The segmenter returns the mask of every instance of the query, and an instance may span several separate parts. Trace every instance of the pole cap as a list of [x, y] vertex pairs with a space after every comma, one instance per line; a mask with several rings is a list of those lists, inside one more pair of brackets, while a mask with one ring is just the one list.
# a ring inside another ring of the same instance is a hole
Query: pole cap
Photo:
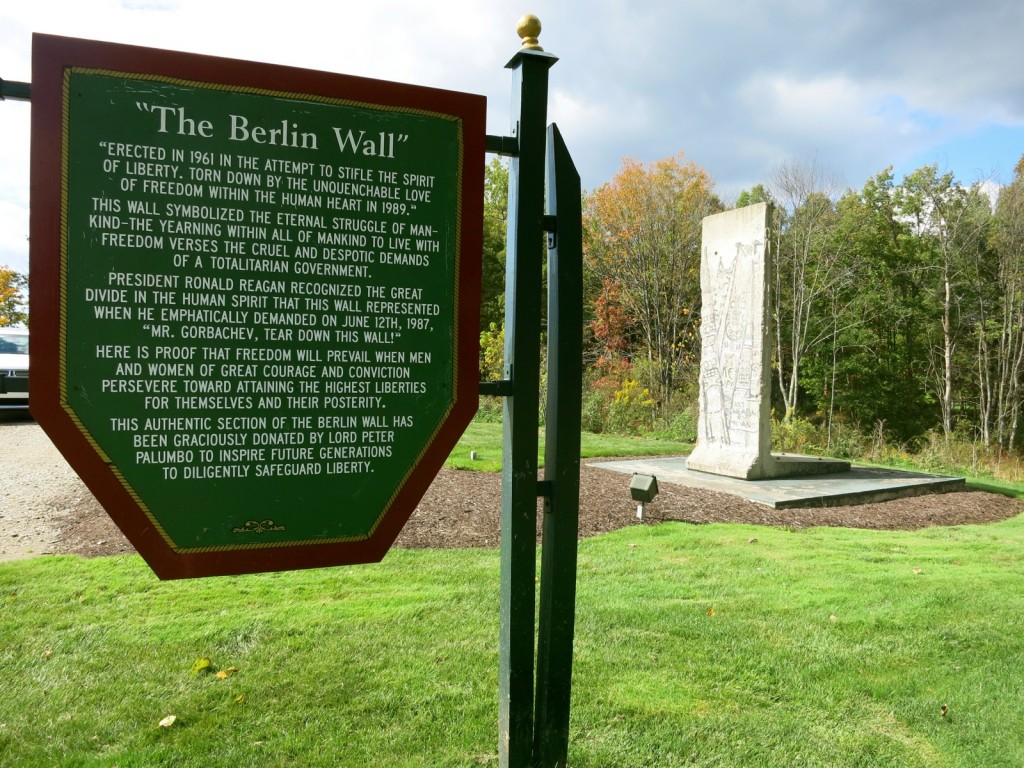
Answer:
[[522, 49], [544, 51], [539, 43], [538, 38], [542, 28], [540, 19], [535, 14], [524, 14], [517, 22], [516, 30], [522, 41]]

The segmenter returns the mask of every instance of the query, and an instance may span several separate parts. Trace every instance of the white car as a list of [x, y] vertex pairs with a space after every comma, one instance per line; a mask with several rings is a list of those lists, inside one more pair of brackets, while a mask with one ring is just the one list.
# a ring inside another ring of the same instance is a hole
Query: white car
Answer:
[[0, 327], [0, 408], [25, 408], [28, 404], [29, 342], [29, 330], [20, 328]]

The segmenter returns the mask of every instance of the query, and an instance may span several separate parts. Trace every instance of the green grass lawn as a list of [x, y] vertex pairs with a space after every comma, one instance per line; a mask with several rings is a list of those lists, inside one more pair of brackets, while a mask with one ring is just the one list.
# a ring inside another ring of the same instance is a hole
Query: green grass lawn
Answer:
[[[707, 766], [1017, 767], [1024, 762], [1024, 521], [1017, 519], [991, 525], [894, 532], [677, 524], [632, 527], [581, 543], [570, 759], [572, 768]], [[381, 565], [161, 583], [136, 556], [105, 558], [44, 557], [0, 566], [0, 766], [91, 767], [461, 766], [496, 765], [497, 719], [498, 552], [489, 550], [392, 551]], [[226, 676], [190, 670], [202, 656]], [[169, 714], [177, 718], [169, 728], [158, 725]]]
[[[502, 424], [474, 421], [462, 436], [445, 465], [452, 468], [496, 472], [501, 470], [502, 448]], [[581, 443], [581, 454], [582, 458], [622, 456], [687, 454], [692, 450], [692, 444], [673, 441], [583, 432]], [[542, 427], [539, 434], [539, 462], [543, 467], [544, 431]], [[471, 452], [476, 452], [476, 459], [470, 459]]]

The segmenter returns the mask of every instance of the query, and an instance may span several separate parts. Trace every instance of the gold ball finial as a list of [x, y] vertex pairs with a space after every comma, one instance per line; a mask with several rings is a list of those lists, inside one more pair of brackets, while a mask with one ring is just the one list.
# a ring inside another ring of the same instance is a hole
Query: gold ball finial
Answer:
[[542, 51], [543, 49], [539, 44], [538, 38], [542, 28], [540, 19], [536, 15], [530, 14], [526, 14], [521, 17], [517, 23], [516, 30], [522, 40], [522, 49]]

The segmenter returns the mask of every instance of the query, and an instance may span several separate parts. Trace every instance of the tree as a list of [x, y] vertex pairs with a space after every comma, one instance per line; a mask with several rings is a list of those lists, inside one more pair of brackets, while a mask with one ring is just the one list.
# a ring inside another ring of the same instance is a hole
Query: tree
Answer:
[[28, 284], [28, 277], [4, 265], [0, 265], [0, 326], [11, 326], [28, 323], [28, 307], [26, 295]]
[[851, 299], [845, 289], [851, 284], [851, 263], [848, 258], [849, 233], [841, 227], [841, 219], [831, 198], [836, 186], [829, 173], [815, 161], [806, 163], [792, 161], [782, 163], [772, 173], [771, 183], [782, 210], [775, 226], [772, 251], [774, 288], [772, 296], [775, 343], [776, 372], [787, 419], [795, 415], [799, 405], [802, 369], [805, 358], [828, 340], [834, 338], [851, 317], [847, 311]]
[[935, 306], [938, 326], [932, 346], [932, 386], [940, 407], [942, 428], [947, 438], [954, 429], [958, 389], [964, 377], [955, 365], [958, 346], [973, 329], [973, 324], [982, 320], [988, 313], [980, 288], [984, 278], [983, 262], [990, 219], [990, 209], [977, 184], [968, 189], [955, 180], [952, 173], [938, 175], [937, 165], [927, 165], [906, 176], [900, 188], [898, 199], [902, 215], [911, 222], [921, 257], [918, 261], [919, 281]]
[[480, 326], [481, 332], [488, 332], [492, 325], [500, 327], [504, 321], [506, 240], [508, 212], [508, 166], [495, 156], [485, 169], [483, 246], [482, 263], [481, 308]]
[[922, 293], [913, 268], [914, 241], [909, 223], [902, 218], [896, 206], [896, 189], [890, 167], [867, 181], [860, 192], [847, 191], [836, 203], [839, 230], [847, 240], [845, 285], [835, 287], [840, 303], [829, 309], [835, 318], [842, 307], [845, 320], [836, 324], [832, 337], [817, 350], [810, 353], [802, 367], [801, 380], [821, 412], [829, 414], [830, 437], [833, 415], [866, 430], [882, 424], [902, 441], [914, 437], [935, 424], [938, 413], [927, 395], [922, 376], [927, 369], [927, 349], [924, 332], [927, 326]]
[[775, 201], [772, 197], [771, 193], [765, 188], [763, 184], [757, 184], [749, 190], [743, 190], [738, 196], [734, 207], [738, 209], [763, 202], [775, 206]]
[[1024, 326], [1024, 155], [1016, 164], [1014, 180], [1000, 191], [996, 208], [992, 244], [998, 259], [998, 293], [1001, 299], [992, 358], [988, 366], [989, 385], [982, 390], [988, 392], [992, 402], [992, 438], [1003, 447], [1014, 449], [1017, 443], [1017, 430], [1021, 415], [1022, 398], [1024, 394]]
[[616, 279], [604, 278], [601, 294], [593, 301], [595, 318], [590, 322], [590, 327], [596, 340], [600, 347], [600, 356], [597, 363], [598, 367], [617, 366], [626, 356], [629, 346], [629, 342], [626, 335], [629, 319], [623, 310], [621, 300], [621, 286]]
[[630, 319], [635, 354], [646, 355], [658, 369], [658, 400], [667, 405], [671, 400], [678, 375], [687, 366], [697, 364], [697, 310], [701, 299], [699, 282], [701, 223], [704, 216], [721, 211], [723, 206], [713, 192], [713, 182], [704, 169], [693, 163], [683, 163], [681, 154], [646, 165], [628, 158], [617, 175], [585, 199], [585, 261], [593, 282], [602, 291], [606, 280], [616, 284], [623, 314]]

